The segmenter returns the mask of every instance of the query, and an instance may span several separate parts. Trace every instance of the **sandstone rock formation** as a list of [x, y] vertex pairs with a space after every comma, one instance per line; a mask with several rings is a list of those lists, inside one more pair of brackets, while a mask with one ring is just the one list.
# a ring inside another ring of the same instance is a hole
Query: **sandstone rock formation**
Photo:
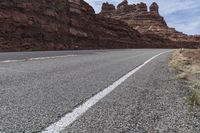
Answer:
[[138, 31], [131, 29], [125, 22], [118, 21], [111, 19], [107, 19], [103, 17], [96, 15], [93, 8], [88, 4], [82, 0], [32, 0], [28, 1], [10, 0], [1, 0], [0, 3], [0, 51], [42, 50], [53, 50], [76, 49], [117, 48], [134, 48], [137, 44], [143, 43], [141, 37]]
[[102, 9], [102, 13], [107, 14], [109, 14], [113, 12], [111, 11], [115, 11], [115, 6], [113, 4], [109, 4], [108, 2], [104, 3], [103, 2]]
[[155, 2], [154, 1], [150, 7], [150, 14], [154, 15], [155, 16], [159, 16], [159, 7], [157, 3]]
[[[28, 0], [30, 1], [22, 0], [0, 0], [0, 51], [12, 51], [47, 50], [85, 49], [93, 49], [116, 48], [161, 48], [194, 47], [198, 46], [196, 44], [192, 45], [183, 44], [181, 45], [173, 42], [167, 38], [161, 38], [153, 33], [146, 34], [141, 34], [135, 29], [138, 29], [141, 33], [147, 29], [145, 28], [142, 29], [147, 22], [156, 24], [151, 29], [155, 29], [158, 24], [161, 27], [166, 27], [166, 24], [163, 18], [159, 16], [156, 5], [152, 5], [151, 13], [148, 13], [146, 5], [142, 3], [138, 5], [128, 5], [127, 1], [125, 0], [119, 5], [117, 9], [112, 5], [107, 3], [103, 4], [101, 16], [94, 13], [94, 9], [89, 4], [82, 0]], [[131, 20], [130, 17], [135, 15], [138, 21]], [[153, 20], [147, 19], [146, 18], [153, 17]], [[146, 19], [142, 24], [141, 21], [145, 18]], [[145, 26], [149, 28], [149, 25]]]
[[64, 38], [69, 35], [69, 21], [70, 23], [69, 14], [69, 5], [68, 1], [62, 0], [31, 0], [27, 1], [17, 0], [1, 0], [0, 3], [0, 51], [9, 51], [32, 50], [41, 50], [62, 49], [67, 47], [68, 38]]
[[137, 45], [143, 42], [142, 37], [139, 32], [129, 27], [126, 23], [112, 19], [111, 19], [96, 15], [92, 7], [87, 3], [82, 0], [77, 0], [76, 4], [75, 2], [71, 0], [70, 3], [70, 36], [71, 40], [70, 44], [71, 48], [80, 49], [92, 49], [96, 48], [100, 49], [105, 48], [132, 48], [137, 47]]
[[119, 10], [119, 8], [123, 8], [128, 5], [128, 1], [127, 0], [123, 0], [117, 7]]
[[127, 1], [125, 0], [116, 7], [119, 7], [115, 10], [111, 10], [105, 7], [110, 4], [108, 2], [105, 6], [103, 3], [103, 7], [101, 12], [100, 15], [110, 18], [111, 18], [125, 22], [131, 27], [134, 29], [138, 30], [140, 33], [145, 34], [154, 34], [163, 38], [168, 39], [172, 41], [191, 42], [200, 43], [200, 37], [198, 36], [189, 36], [183, 33], [177, 31], [173, 28], [168, 27], [164, 19], [159, 13], [159, 6], [154, 1], [150, 7], [149, 11], [147, 10], [147, 6], [144, 2], [143, 4], [142, 2], [136, 5], [135, 4], [129, 5]]

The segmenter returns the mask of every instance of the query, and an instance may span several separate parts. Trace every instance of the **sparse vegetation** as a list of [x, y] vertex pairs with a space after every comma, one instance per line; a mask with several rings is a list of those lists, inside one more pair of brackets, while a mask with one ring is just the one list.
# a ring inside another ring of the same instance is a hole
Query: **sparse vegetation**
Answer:
[[60, 12], [64, 11], [66, 4], [66, 0], [58, 0], [60, 1], [56, 1], [55, 6], [57, 12]]
[[186, 80], [190, 85], [192, 95], [188, 98], [190, 104], [194, 106], [196, 105], [200, 105], [200, 49], [193, 50], [185, 49], [180, 49], [182, 50], [177, 50], [173, 53], [172, 58], [169, 65], [178, 72], [177, 78], [179, 79]]
[[185, 72], [180, 73], [182, 74], [178, 74], [177, 78], [179, 79], [188, 80], [189, 74]]
[[191, 97], [190, 95], [188, 99], [189, 100], [189, 104], [193, 106], [198, 105], [200, 105], [200, 99], [199, 95], [200, 97], [200, 92], [197, 90], [193, 90], [192, 93]]

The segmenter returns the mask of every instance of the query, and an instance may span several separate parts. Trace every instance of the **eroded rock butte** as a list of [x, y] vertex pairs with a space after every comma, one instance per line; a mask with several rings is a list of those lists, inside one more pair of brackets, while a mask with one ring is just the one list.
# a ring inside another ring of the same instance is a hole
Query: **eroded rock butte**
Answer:
[[[107, 3], [103, 3], [102, 7], [102, 11], [99, 14], [108, 18], [111, 18], [125, 22], [131, 27], [134, 29], [138, 30], [141, 34], [154, 34], [166, 39], [168, 39], [172, 41], [191, 42], [200, 42], [200, 36], [193, 36], [187, 35], [181, 32], [176, 31], [175, 28], [172, 28], [168, 27], [164, 19], [159, 13], [159, 7], [157, 3], [153, 2], [148, 11], [147, 6], [146, 4], [142, 2], [138, 4], [128, 4], [128, 0], [125, 0], [119, 4], [116, 9], [115, 9], [114, 5]], [[108, 8], [111, 7], [113, 8]]]

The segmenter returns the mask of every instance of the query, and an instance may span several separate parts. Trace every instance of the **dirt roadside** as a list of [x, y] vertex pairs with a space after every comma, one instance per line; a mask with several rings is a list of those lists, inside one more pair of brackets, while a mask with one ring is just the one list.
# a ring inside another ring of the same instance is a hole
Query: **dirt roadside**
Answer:
[[180, 79], [185, 80], [188, 84], [191, 94], [188, 98], [189, 104], [194, 105], [192, 106], [200, 105], [200, 49], [192, 49], [194, 50], [188, 49], [180, 49], [178, 50], [177, 50], [173, 53], [169, 66], [177, 71], [177, 78]]

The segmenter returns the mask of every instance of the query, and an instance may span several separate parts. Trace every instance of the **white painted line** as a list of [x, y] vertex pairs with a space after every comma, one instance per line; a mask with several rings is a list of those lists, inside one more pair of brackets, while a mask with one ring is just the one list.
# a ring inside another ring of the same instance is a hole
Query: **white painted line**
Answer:
[[171, 51], [167, 51], [156, 55], [149, 59], [141, 65], [136, 68], [125, 75], [118, 80], [114, 82], [114, 83], [103, 90], [94, 96], [89, 99], [84, 103], [76, 108], [71, 112], [67, 114], [58, 121], [55, 123], [46, 128], [42, 133], [60, 133], [63, 129], [71, 124], [87, 111], [89, 109], [93, 106], [99, 101], [111, 92], [117, 87], [121, 84], [127, 79], [143, 67], [148, 63], [154, 59], [155, 58], [165, 53], [169, 52]]
[[28, 59], [32, 61], [33, 60], [39, 60], [52, 59], [59, 58], [70, 57], [74, 57], [78, 55], [67, 55], [63, 56], [56, 56], [48, 57], [44, 57], [32, 58]]
[[8, 60], [0, 61], [0, 63], [13, 63], [17, 62], [30, 61], [40, 60], [53, 59], [59, 58], [70, 57], [74, 57], [79, 55], [66, 55], [64, 56], [59, 56], [45, 57], [31, 58], [26, 59], [14, 60]]

